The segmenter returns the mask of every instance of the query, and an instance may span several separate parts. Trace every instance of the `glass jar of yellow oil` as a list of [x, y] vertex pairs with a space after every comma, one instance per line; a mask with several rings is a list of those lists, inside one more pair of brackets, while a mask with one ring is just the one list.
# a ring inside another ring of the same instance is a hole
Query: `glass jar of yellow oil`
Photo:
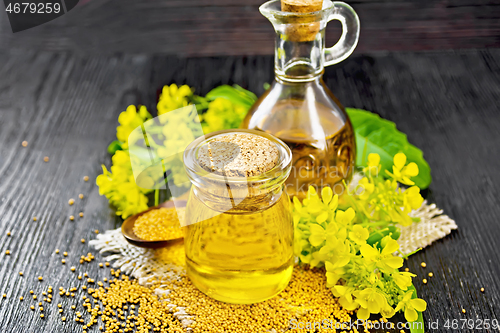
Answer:
[[291, 152], [286, 144], [269, 134], [252, 130], [227, 130], [213, 133], [207, 136], [199, 138], [190, 144], [184, 154], [185, 169], [193, 185], [186, 207], [185, 249], [186, 255], [187, 274], [196, 287], [212, 298], [229, 303], [245, 304], [259, 302], [270, 298], [282, 291], [290, 280], [293, 268], [293, 224], [290, 209], [290, 201], [283, 184], [290, 173], [291, 163]]

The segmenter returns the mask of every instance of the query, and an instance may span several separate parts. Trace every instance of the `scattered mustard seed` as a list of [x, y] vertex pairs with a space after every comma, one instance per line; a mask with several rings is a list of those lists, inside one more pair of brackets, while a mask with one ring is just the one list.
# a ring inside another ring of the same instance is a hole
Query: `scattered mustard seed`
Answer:
[[104, 267], [103, 263], [99, 263], [99, 267], [102, 268]]
[[462, 309], [462, 313], [465, 314], [466, 312], [466, 310], [464, 309]]
[[82, 238], [81, 241], [81, 243], [85, 243], [85, 239]]
[[428, 280], [427, 282], [427, 279], [424, 278], [423, 281], [424, 284], [427, 284]]
[[77, 269], [73, 266], [70, 268], [72, 272], [73, 272]]
[[99, 230], [96, 229], [94, 232], [96, 233], [94, 234], [99, 234]]
[[40, 275], [38, 278], [39, 281], [42, 281], [43, 279], [42, 275], [41, 277]]
[[421, 265], [422, 268], [426, 268], [426, 263], [424, 262], [422, 262]]
[[7, 232], [7, 236], [11, 236], [11, 232]]
[[31, 310], [34, 310], [35, 308], [32, 304], [30, 307]]
[[482, 288], [480, 290], [483, 294], [485, 290], [486, 289]]
[[59, 309], [59, 313], [63, 313], [63, 309]]
[[72, 222], [74, 220], [74, 216], [72, 215], [71, 214], [69, 218]]
[[22, 271], [18, 273], [20, 274], [18, 275], [23, 276], [23, 272]]
[[5, 254], [8, 255], [10, 255], [10, 250], [6, 250]]
[[433, 273], [431, 272], [429, 272], [428, 275], [429, 277], [433, 277]]
[[33, 295], [33, 299], [36, 300], [37, 298], [37, 296], [35, 295]]
[[58, 249], [56, 249], [55, 252], [57, 254], [59, 254], [60, 250]]
[[66, 262], [63, 258], [61, 261], [62, 264], [65, 264]]
[[89, 177], [88, 176], [84, 176], [83, 179], [86, 183], [89, 179]]
[[83, 199], [84, 197], [84, 195], [83, 194], [79, 194], [79, 199]]
[[33, 294], [35, 292], [32, 290], [30, 290], [30, 294]]
[[49, 157], [47, 156], [45, 156], [43, 160], [45, 161], [43, 162], [49, 162]]
[[70, 206], [74, 204], [75, 200], [72, 198], [70, 198], [68, 202], [68, 203]]
[[20, 301], [23, 301], [24, 298], [22, 297], [24, 296], [20, 296]]
[[37, 222], [35, 221], [37, 221], [37, 217], [33, 217], [33, 221]]
[[75, 310], [73, 309], [76, 309], [76, 307], [77, 306], [73, 305], [72, 304], [71, 309]]
[[82, 280], [82, 276], [79, 275], [77, 278], [80, 280]]
[[66, 317], [63, 316], [61, 319], [63, 322], [66, 321]]
[[84, 217], [84, 213], [82, 212], [80, 212], [79, 215], [79, 217], [83, 218]]
[[7, 295], [5, 293], [1, 296], [3, 296], [3, 298], [7, 298]]
[[22, 147], [27, 147], [28, 146], [28, 142], [26, 141], [22, 141]]

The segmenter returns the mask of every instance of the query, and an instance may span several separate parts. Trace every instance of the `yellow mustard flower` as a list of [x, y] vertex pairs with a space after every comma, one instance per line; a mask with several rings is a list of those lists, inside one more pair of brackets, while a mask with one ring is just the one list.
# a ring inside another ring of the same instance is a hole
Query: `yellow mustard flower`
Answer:
[[191, 89], [188, 85], [183, 85], [179, 87], [175, 84], [171, 84], [170, 86], [166, 85], [163, 88], [157, 105], [158, 115], [161, 115], [166, 113], [189, 105], [190, 103], [190, 99], [193, 95], [192, 87]]
[[408, 291], [404, 296], [402, 300], [400, 301], [395, 309], [396, 312], [400, 310], [404, 309], [404, 313], [405, 317], [409, 322], [413, 322], [418, 319], [418, 315], [417, 311], [422, 312], [426, 310], [427, 304], [424, 300], [417, 298], [412, 298], [413, 291]]
[[394, 157], [393, 173], [386, 171], [389, 175], [399, 182], [406, 185], [413, 185], [415, 184], [410, 178], [418, 175], [419, 171], [418, 167], [416, 163], [412, 162], [406, 165], [407, 158], [404, 153], [397, 153]]

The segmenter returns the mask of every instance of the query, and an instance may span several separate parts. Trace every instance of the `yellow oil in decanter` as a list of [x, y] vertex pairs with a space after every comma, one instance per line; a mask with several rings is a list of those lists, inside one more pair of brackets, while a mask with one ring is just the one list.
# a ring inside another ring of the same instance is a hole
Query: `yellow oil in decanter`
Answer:
[[290, 280], [293, 268], [293, 226], [291, 222], [289, 197], [284, 194], [271, 206], [263, 210], [245, 213], [228, 211], [218, 215], [193, 195], [189, 199], [186, 210], [186, 221], [202, 221], [187, 226], [185, 230], [185, 239], [186, 261], [188, 275], [195, 286], [204, 291], [208, 296], [221, 301], [230, 303], [247, 304], [263, 301], [272, 297], [284, 289]]
[[[292, 169], [289, 177], [286, 182], [287, 190], [290, 197], [297, 196], [301, 199], [305, 197], [310, 185], [320, 189], [325, 186], [330, 186], [336, 194], [341, 194], [344, 189], [342, 180], [350, 178], [354, 169], [355, 157], [355, 139], [351, 123], [347, 118], [343, 120], [336, 112], [318, 103], [313, 102], [313, 106], [308, 105], [309, 101], [294, 99], [280, 101], [259, 121], [254, 129], [259, 129], [274, 135], [286, 143], [292, 151]], [[248, 116], [241, 127], [248, 128], [250, 119]], [[316, 112], [312, 114], [303, 108], [313, 108]]]

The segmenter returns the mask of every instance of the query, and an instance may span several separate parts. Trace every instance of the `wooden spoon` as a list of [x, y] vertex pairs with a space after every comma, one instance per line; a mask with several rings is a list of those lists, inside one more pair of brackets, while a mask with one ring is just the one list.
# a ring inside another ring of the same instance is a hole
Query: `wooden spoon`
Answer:
[[123, 223], [121, 229], [123, 235], [127, 241], [131, 244], [139, 247], [156, 249], [169, 246], [183, 241], [183, 237], [173, 239], [152, 241], [144, 240], [138, 237], [133, 231], [135, 222], [138, 217], [152, 210], [163, 208], [184, 207], [186, 206], [186, 200], [176, 200], [176, 206], [173, 201], [170, 200], [156, 206], [152, 207], [147, 210], [140, 213], [134, 215], [126, 219]]

